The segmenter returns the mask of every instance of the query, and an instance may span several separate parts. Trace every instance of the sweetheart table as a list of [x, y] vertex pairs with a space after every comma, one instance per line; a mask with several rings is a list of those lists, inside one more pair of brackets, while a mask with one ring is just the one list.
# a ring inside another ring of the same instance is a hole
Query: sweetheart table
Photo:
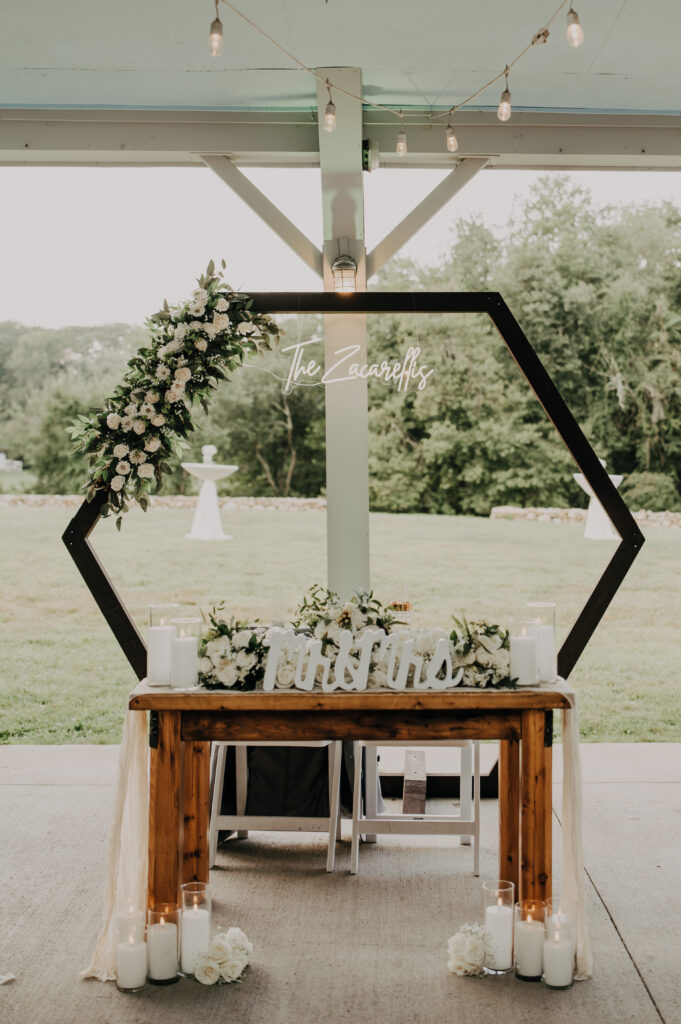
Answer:
[[571, 703], [561, 682], [533, 689], [424, 691], [292, 692], [181, 691], [147, 686], [144, 679], [130, 695], [129, 709], [150, 711], [149, 859], [148, 904], [175, 903], [180, 883], [209, 878], [208, 850], [210, 741], [326, 739], [417, 742], [425, 740], [476, 739], [500, 741], [499, 774], [499, 877], [515, 882], [520, 898], [545, 898], [551, 895], [552, 726], [554, 709], [568, 709]]

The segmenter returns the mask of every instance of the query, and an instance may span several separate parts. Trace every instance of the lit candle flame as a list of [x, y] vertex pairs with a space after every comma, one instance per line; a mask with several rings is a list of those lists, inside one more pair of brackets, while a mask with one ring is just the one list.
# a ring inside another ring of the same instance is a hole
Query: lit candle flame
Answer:
[[195, 914], [197, 914], [198, 910], [198, 897], [194, 895], [193, 905], [193, 909]]
[[502, 899], [500, 896], [498, 899], [498, 907], [501, 907], [502, 905]]
[[165, 918], [162, 914], [160, 920], [160, 922], [161, 926], [164, 927], [165, 925]]

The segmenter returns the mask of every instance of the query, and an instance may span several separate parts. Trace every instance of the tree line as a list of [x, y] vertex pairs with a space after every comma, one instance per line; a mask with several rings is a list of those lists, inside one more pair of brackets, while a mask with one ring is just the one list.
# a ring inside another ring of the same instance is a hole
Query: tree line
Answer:
[[[625, 474], [622, 492], [632, 507], [681, 509], [681, 212], [671, 204], [594, 209], [587, 191], [572, 186], [566, 178], [546, 176], [514, 212], [503, 232], [496, 234], [475, 218], [458, 222], [452, 248], [433, 266], [394, 259], [379, 275], [375, 287], [386, 291], [499, 290], [609, 472]], [[571, 477], [576, 468], [491, 323], [483, 315], [384, 315], [368, 317], [369, 363], [401, 362], [410, 347], [420, 349], [419, 361], [433, 370], [425, 387], [404, 389], [371, 379], [369, 386], [371, 507], [386, 511], [486, 514], [493, 505], [576, 505], [585, 498]], [[144, 340], [144, 329], [127, 325], [49, 330], [0, 323], [0, 450], [25, 462], [38, 492], [77, 493], [85, 476], [82, 458], [71, 452], [66, 428], [77, 414], [97, 408], [121, 377], [124, 365]], [[283, 387], [291, 359], [280, 350], [236, 371], [231, 382], [220, 386], [207, 413], [200, 411], [185, 459], [200, 460], [202, 444], [216, 444], [220, 460], [239, 464], [240, 471], [221, 485], [226, 493], [307, 496], [323, 493], [325, 477], [324, 387]], [[319, 342], [306, 348], [320, 363], [323, 325], [316, 317], [287, 318], [281, 349], [302, 340]], [[164, 490], [181, 493], [192, 486], [177, 459]]]

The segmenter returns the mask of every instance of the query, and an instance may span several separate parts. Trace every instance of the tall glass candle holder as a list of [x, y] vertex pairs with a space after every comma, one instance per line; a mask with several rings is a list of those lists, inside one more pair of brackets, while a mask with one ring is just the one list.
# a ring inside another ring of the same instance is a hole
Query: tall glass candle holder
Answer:
[[536, 631], [540, 624], [538, 619], [510, 619], [510, 673], [511, 679], [516, 679], [518, 686], [535, 686], [539, 684], [539, 647]]
[[199, 661], [198, 652], [201, 629], [201, 619], [192, 617], [172, 619], [172, 625], [176, 633], [171, 640], [171, 659], [170, 686], [174, 688], [188, 689], [197, 686], [198, 682]]
[[544, 683], [551, 683], [557, 678], [557, 662], [555, 634], [556, 604], [551, 602], [529, 602], [526, 607], [527, 618], [531, 620], [537, 620], [537, 624], [532, 628], [532, 633], [537, 636], [539, 664], [539, 682]]
[[486, 952], [484, 970], [486, 974], [495, 975], [508, 974], [513, 968], [514, 901], [515, 889], [514, 883], [504, 880], [482, 884], [482, 891], [484, 915], [484, 926], [487, 933]]
[[564, 916], [552, 915], [546, 921], [546, 932], [543, 945], [543, 973], [542, 980], [547, 987], [553, 989], [565, 989], [572, 986], [574, 975], [574, 932], [572, 926]]
[[148, 638], [147, 655], [147, 683], [152, 686], [168, 686], [170, 682], [171, 660], [171, 645], [175, 630], [171, 624], [172, 618], [178, 614], [180, 604], [154, 604], [149, 606]]
[[116, 964], [116, 983], [119, 990], [126, 992], [138, 992], [145, 988], [147, 981], [147, 948], [144, 938], [144, 929], [140, 930], [137, 922], [130, 919], [127, 931], [123, 930], [119, 920], [119, 928]]
[[212, 890], [209, 884], [202, 882], [189, 882], [181, 886], [182, 905], [181, 918], [181, 951], [180, 964], [181, 974], [192, 975], [197, 956], [206, 951], [211, 941]]
[[543, 963], [543, 949], [545, 933], [546, 902], [542, 900], [521, 900], [516, 904], [515, 913], [514, 946], [516, 975], [519, 979], [527, 981], [540, 981], [542, 977]]
[[177, 982], [179, 978], [179, 968], [180, 912], [177, 906], [162, 905], [156, 909], [147, 910], [147, 938], [149, 981], [157, 985], [167, 985]]
[[135, 906], [134, 898], [130, 897], [124, 900], [119, 897], [117, 901], [117, 934], [119, 943], [127, 940], [132, 932], [136, 940], [144, 941], [145, 923], [145, 912]]

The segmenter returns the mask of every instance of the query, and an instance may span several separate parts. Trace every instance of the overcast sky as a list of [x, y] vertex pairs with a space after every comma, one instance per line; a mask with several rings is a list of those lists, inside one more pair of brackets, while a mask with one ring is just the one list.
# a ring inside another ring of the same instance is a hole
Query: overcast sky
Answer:
[[[320, 280], [207, 168], [98, 168], [0, 167], [0, 320], [12, 319], [31, 325], [55, 326], [117, 322], [140, 323], [167, 298], [171, 302], [185, 298], [210, 258], [227, 260], [229, 284], [247, 290], [316, 290]], [[432, 264], [448, 245], [456, 219], [479, 213], [491, 227], [504, 227], [515, 199], [526, 195], [538, 172], [490, 171], [481, 173], [402, 249], [402, 254]], [[443, 176], [443, 171], [380, 170], [364, 177], [367, 245], [370, 250]], [[321, 238], [319, 173], [315, 170], [263, 169], [248, 171], [250, 177], [315, 242]], [[677, 172], [579, 172], [569, 177], [590, 189], [597, 205], [670, 199], [681, 207], [681, 175]]]

